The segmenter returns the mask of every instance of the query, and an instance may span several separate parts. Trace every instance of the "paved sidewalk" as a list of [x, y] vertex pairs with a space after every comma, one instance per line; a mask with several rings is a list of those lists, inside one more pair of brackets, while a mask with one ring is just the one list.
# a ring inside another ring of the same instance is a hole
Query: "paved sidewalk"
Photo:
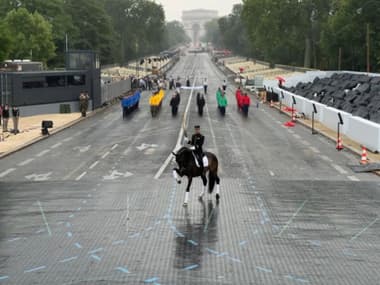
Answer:
[[[53, 134], [63, 128], [68, 127], [80, 120], [81, 120], [81, 113], [72, 113], [70, 114], [48, 114], [26, 117], [20, 117], [19, 127], [20, 133], [16, 135], [9, 132], [3, 133], [2, 126], [0, 128], [0, 138], [4, 136], [4, 141], [0, 141], [0, 158], [20, 149], [25, 147], [39, 140], [43, 139], [41, 132], [41, 122], [44, 120], [53, 120], [53, 128], [48, 131]], [[10, 118], [8, 126], [9, 130], [13, 130], [13, 122]]]

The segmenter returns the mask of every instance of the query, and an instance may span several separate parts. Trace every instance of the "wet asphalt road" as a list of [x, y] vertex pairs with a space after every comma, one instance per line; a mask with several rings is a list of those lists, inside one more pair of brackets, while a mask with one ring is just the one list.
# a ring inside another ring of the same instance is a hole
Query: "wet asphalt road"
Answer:
[[115, 106], [75, 126], [0, 161], [0, 284], [271, 284], [379, 284], [380, 238], [380, 178], [367, 174], [354, 174], [346, 165], [358, 163], [358, 159], [347, 152], [336, 153], [334, 144], [300, 126], [290, 130], [281, 126], [288, 118], [263, 106], [251, 108], [249, 118], [243, 118], [236, 108], [232, 85], [228, 91], [229, 104], [225, 118], [221, 117], [216, 107], [215, 91], [224, 78], [206, 55], [191, 55], [183, 58], [172, 71], [173, 76], [191, 76], [200, 86], [203, 77], [208, 76], [209, 92], [204, 118], [198, 117], [193, 96], [188, 115], [188, 132], [196, 124], [200, 124], [206, 137], [206, 149], [216, 153], [220, 160], [221, 202], [217, 206], [212, 195], [201, 201], [196, 200], [202, 181], [194, 180], [189, 207], [182, 208], [185, 184], [177, 185], [171, 177], [171, 163], [157, 180], [154, 177], [176, 144], [190, 91], [183, 91], [178, 118], [172, 118], [169, 107], [170, 92], [157, 119], [151, 118], [148, 103], [149, 93], [144, 94], [138, 111], [122, 121], [120, 106]]

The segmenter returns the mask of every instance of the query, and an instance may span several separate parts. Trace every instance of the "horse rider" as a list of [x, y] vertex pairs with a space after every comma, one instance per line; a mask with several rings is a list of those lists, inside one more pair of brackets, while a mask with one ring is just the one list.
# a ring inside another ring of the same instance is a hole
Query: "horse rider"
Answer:
[[187, 143], [194, 147], [193, 153], [195, 154], [197, 161], [198, 159], [199, 166], [203, 174], [204, 170], [203, 157], [204, 156], [203, 151], [203, 146], [205, 138], [201, 133], [200, 130], [200, 126], [198, 125], [197, 124], [194, 128], [195, 132], [192, 136], [191, 140], [188, 140], [187, 136], [186, 138], [185, 136], [185, 141], [189, 142]]

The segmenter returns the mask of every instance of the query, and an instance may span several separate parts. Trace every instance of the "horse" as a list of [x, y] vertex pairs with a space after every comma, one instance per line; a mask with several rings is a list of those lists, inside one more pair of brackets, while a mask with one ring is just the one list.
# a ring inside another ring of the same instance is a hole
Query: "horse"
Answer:
[[[185, 198], [183, 206], [187, 206], [191, 186], [193, 178], [197, 177], [201, 177], [204, 187], [202, 191], [199, 195], [200, 201], [203, 197], [208, 183], [208, 191], [210, 195], [213, 191], [216, 183], [216, 200], [219, 204], [220, 196], [220, 179], [218, 175], [218, 160], [215, 154], [209, 152], [205, 152], [205, 156], [207, 157], [209, 163], [207, 167], [205, 167], [203, 172], [197, 165], [192, 150], [186, 147], [182, 147], [177, 153], [172, 152], [176, 159], [179, 168], [173, 168], [173, 175], [179, 185], [181, 182], [180, 177], [187, 176], [188, 182], [186, 189]], [[208, 171], [209, 178], [207, 181], [206, 175]]]

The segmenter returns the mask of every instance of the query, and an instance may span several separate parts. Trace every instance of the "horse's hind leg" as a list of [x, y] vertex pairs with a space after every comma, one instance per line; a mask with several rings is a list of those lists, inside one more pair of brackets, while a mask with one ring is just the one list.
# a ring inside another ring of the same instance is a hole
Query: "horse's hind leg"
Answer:
[[203, 188], [199, 195], [199, 199], [202, 199], [205, 193], [207, 186], [207, 179], [205, 175], [203, 175], [201, 176], [203, 183]]
[[188, 184], [186, 189], [185, 198], [183, 206], [186, 207], [188, 204], [190, 189], [192, 183], [192, 179], [190, 176], [188, 179]]
[[220, 180], [219, 176], [216, 175], [216, 199], [218, 203], [220, 199]]

